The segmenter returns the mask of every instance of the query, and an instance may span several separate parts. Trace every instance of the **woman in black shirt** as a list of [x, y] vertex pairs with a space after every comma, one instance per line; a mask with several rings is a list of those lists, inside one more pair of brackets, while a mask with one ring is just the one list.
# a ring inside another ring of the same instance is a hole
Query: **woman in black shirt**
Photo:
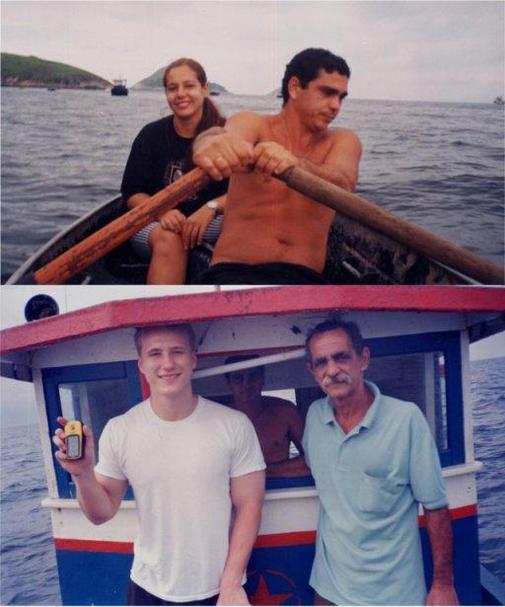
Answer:
[[[193, 167], [191, 159], [192, 142], [199, 133], [213, 126], [223, 126], [225, 120], [208, 96], [207, 78], [202, 66], [192, 59], [182, 58], [173, 62], [166, 68], [163, 81], [167, 100], [173, 114], [149, 124], [140, 131], [133, 144], [124, 173], [121, 190], [129, 208], [133, 208], [178, 178]], [[213, 244], [219, 235], [227, 186], [227, 182], [214, 182], [194, 196], [161, 216], [158, 222], [151, 223], [136, 234], [131, 241], [134, 248], [141, 257], [150, 258], [147, 284], [181, 284], [185, 282], [188, 250], [204, 240]]]

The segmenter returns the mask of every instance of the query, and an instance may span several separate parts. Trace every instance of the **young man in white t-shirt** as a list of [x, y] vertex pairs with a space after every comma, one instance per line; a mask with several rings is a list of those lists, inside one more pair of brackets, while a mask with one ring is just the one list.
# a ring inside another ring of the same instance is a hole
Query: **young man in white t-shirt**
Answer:
[[[93, 439], [91, 429], [85, 426], [86, 447], [83, 459], [71, 461], [66, 458], [63, 430], [57, 429], [53, 440], [60, 450], [55, 455], [64, 469], [74, 476], [80, 508], [92, 523], [101, 524], [111, 519], [118, 510], [128, 485], [133, 487], [139, 519], [139, 531], [134, 544], [134, 556], [127, 604], [145, 605], [188, 604], [249, 605], [243, 586], [246, 568], [259, 526], [264, 495], [264, 463], [259, 443], [252, 424], [243, 414], [193, 394], [191, 379], [196, 366], [195, 337], [189, 324], [138, 329], [135, 339], [139, 355], [139, 368], [150, 387], [150, 398], [108, 422], [99, 440], [99, 461], [94, 469]], [[65, 425], [66, 420], [58, 417], [59, 424]], [[234, 512], [232, 529], [230, 533], [232, 508]]]

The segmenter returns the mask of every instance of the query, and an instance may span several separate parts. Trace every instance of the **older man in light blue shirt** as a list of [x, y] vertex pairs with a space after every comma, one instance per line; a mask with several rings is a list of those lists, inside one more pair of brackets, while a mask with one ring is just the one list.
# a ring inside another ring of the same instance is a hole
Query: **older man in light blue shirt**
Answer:
[[[382, 395], [377, 386], [364, 380], [364, 373], [369, 364], [370, 355], [355, 324], [331, 319], [315, 328], [306, 340], [310, 371], [327, 396], [313, 403], [308, 414], [303, 441], [306, 459], [315, 479], [321, 502], [315, 557], [310, 583], [316, 591], [315, 604], [389, 605], [456, 605], [458, 601], [453, 585], [452, 566], [452, 530], [437, 450], [424, 416], [416, 405]], [[426, 594], [421, 546], [417, 523], [419, 502], [424, 507], [433, 556], [434, 571], [431, 591]]]

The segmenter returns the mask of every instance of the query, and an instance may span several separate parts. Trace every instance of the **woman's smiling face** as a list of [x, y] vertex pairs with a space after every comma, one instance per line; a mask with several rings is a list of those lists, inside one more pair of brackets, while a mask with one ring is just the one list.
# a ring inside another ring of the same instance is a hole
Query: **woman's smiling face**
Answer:
[[208, 94], [208, 89], [207, 85], [203, 86], [199, 81], [195, 72], [187, 65], [183, 65], [173, 68], [168, 72], [165, 83], [166, 85], [166, 97], [169, 105], [175, 115], [181, 119], [189, 119], [200, 113], [203, 114], [203, 105], [205, 98]]

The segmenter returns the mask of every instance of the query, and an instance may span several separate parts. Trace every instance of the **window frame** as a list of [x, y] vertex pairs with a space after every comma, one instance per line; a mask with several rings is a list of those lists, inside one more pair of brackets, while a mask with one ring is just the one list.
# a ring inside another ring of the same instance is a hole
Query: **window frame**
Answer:
[[447, 423], [447, 449], [438, 451], [442, 467], [454, 466], [465, 463], [464, 423], [463, 389], [462, 378], [461, 349], [460, 333], [456, 331], [448, 331], [432, 333], [376, 338], [365, 341], [370, 349], [372, 358], [408, 354], [442, 352], [444, 356], [446, 391]]
[[[55, 431], [59, 426], [55, 418], [62, 415], [62, 409], [59, 388], [61, 384], [76, 383], [105, 380], [127, 380], [128, 409], [143, 400], [137, 361], [128, 361], [96, 363], [70, 366], [45, 368], [41, 369], [49, 434], [53, 455], [58, 450], [52, 441], [52, 437]], [[71, 475], [64, 470], [53, 456], [54, 467], [59, 497], [76, 499], [76, 491], [75, 484], [72, 480]], [[124, 499], [134, 499], [130, 487]]]

